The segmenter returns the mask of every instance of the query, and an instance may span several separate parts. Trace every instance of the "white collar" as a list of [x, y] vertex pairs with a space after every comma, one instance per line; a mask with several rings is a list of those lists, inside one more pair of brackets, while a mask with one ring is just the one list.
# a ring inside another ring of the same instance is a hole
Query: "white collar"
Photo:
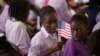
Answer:
[[46, 30], [43, 25], [41, 28], [42, 34], [46, 37], [44, 38], [49, 38], [47, 37], [56, 35], [58, 34], [54, 33], [52, 35], [46, 31]]

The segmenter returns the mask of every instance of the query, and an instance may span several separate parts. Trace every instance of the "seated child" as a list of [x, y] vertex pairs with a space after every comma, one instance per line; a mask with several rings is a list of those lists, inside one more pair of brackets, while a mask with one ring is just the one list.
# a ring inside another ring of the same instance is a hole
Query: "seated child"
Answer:
[[57, 33], [57, 29], [56, 31], [57, 27], [57, 15], [55, 10], [53, 10], [55, 9], [50, 6], [45, 6], [47, 7], [43, 7], [40, 11], [40, 17], [42, 25], [42, 27], [40, 31], [32, 38], [31, 43], [31, 47], [29, 49], [28, 56], [59, 56], [60, 55], [59, 50], [63, 49], [62, 48], [62, 44], [63, 46], [62, 42], [58, 42], [58, 40], [57, 35], [58, 37]]
[[29, 6], [28, 6], [26, 1], [22, 0], [13, 0], [10, 5], [9, 10], [10, 19], [7, 20], [5, 27], [5, 29], [7, 40], [17, 46], [21, 51], [22, 54], [23, 52], [23, 55], [27, 55], [29, 47], [30, 47], [30, 39], [25, 26], [24, 23], [24, 22], [28, 21], [27, 20], [29, 10]]
[[88, 21], [86, 16], [81, 14], [75, 14], [72, 18], [70, 24], [71, 26], [72, 38], [67, 41], [64, 47], [64, 51], [63, 56], [90, 56], [90, 54], [86, 46], [87, 46], [87, 40], [88, 26]]

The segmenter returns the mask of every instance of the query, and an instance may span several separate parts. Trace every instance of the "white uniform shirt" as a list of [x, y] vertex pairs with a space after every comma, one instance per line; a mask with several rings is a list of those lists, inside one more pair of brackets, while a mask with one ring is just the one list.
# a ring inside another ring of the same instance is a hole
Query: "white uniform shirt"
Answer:
[[93, 32], [100, 29], [100, 20], [98, 23], [97, 21], [97, 25], [96, 23], [92, 31]]
[[96, 23], [92, 31], [93, 32], [99, 29], [100, 29], [100, 12], [99, 12], [96, 17]]
[[[44, 51], [58, 42], [57, 37], [57, 35], [55, 34], [52, 35], [47, 32], [44, 28], [43, 26], [40, 31], [32, 38], [31, 43], [31, 47], [29, 49], [28, 56], [38, 56], [40, 52]], [[58, 51], [54, 53], [49, 56], [59, 56], [59, 52]]]
[[100, 22], [100, 12], [98, 12], [98, 14], [96, 16], [96, 23]]
[[5, 5], [3, 10], [1, 14], [0, 15], [0, 30], [5, 32], [5, 27], [6, 21], [10, 18], [8, 14], [9, 6], [10, 5]]
[[27, 33], [25, 25], [20, 21], [11, 21], [10, 19], [8, 20], [7, 21], [5, 27], [7, 40], [14, 44], [18, 47], [20, 47], [18, 48], [22, 50], [20, 51], [24, 54], [27, 54], [28, 52], [28, 50], [30, 46], [30, 39], [28, 33]]

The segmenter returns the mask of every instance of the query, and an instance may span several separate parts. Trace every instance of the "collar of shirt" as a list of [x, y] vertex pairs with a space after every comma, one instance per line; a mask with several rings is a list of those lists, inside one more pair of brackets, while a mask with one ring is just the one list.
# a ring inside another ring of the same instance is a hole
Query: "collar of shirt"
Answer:
[[[52, 35], [45, 30], [44, 26], [42, 26], [41, 31], [45, 37], [46, 38], [52, 37], [52, 38], [57, 37], [57, 33], [53, 33]], [[57, 39], [58, 38], [56, 38], [56, 39]]]
[[11, 21], [15, 21], [17, 20], [13, 17], [11, 17]]

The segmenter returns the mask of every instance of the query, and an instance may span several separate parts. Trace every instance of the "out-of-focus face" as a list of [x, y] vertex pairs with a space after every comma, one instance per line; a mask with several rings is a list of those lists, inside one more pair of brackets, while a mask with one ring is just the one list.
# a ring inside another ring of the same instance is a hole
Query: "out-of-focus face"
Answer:
[[77, 23], [73, 21], [72, 23], [71, 21], [71, 29], [73, 38], [78, 39], [84, 39], [82, 38], [86, 37], [86, 35], [88, 31], [87, 32], [87, 27], [84, 26], [84, 25]]
[[56, 32], [57, 26], [57, 17], [56, 13], [53, 13], [45, 16], [45, 21], [44, 19], [43, 24], [45, 28], [48, 32], [52, 34], [52, 33]]

